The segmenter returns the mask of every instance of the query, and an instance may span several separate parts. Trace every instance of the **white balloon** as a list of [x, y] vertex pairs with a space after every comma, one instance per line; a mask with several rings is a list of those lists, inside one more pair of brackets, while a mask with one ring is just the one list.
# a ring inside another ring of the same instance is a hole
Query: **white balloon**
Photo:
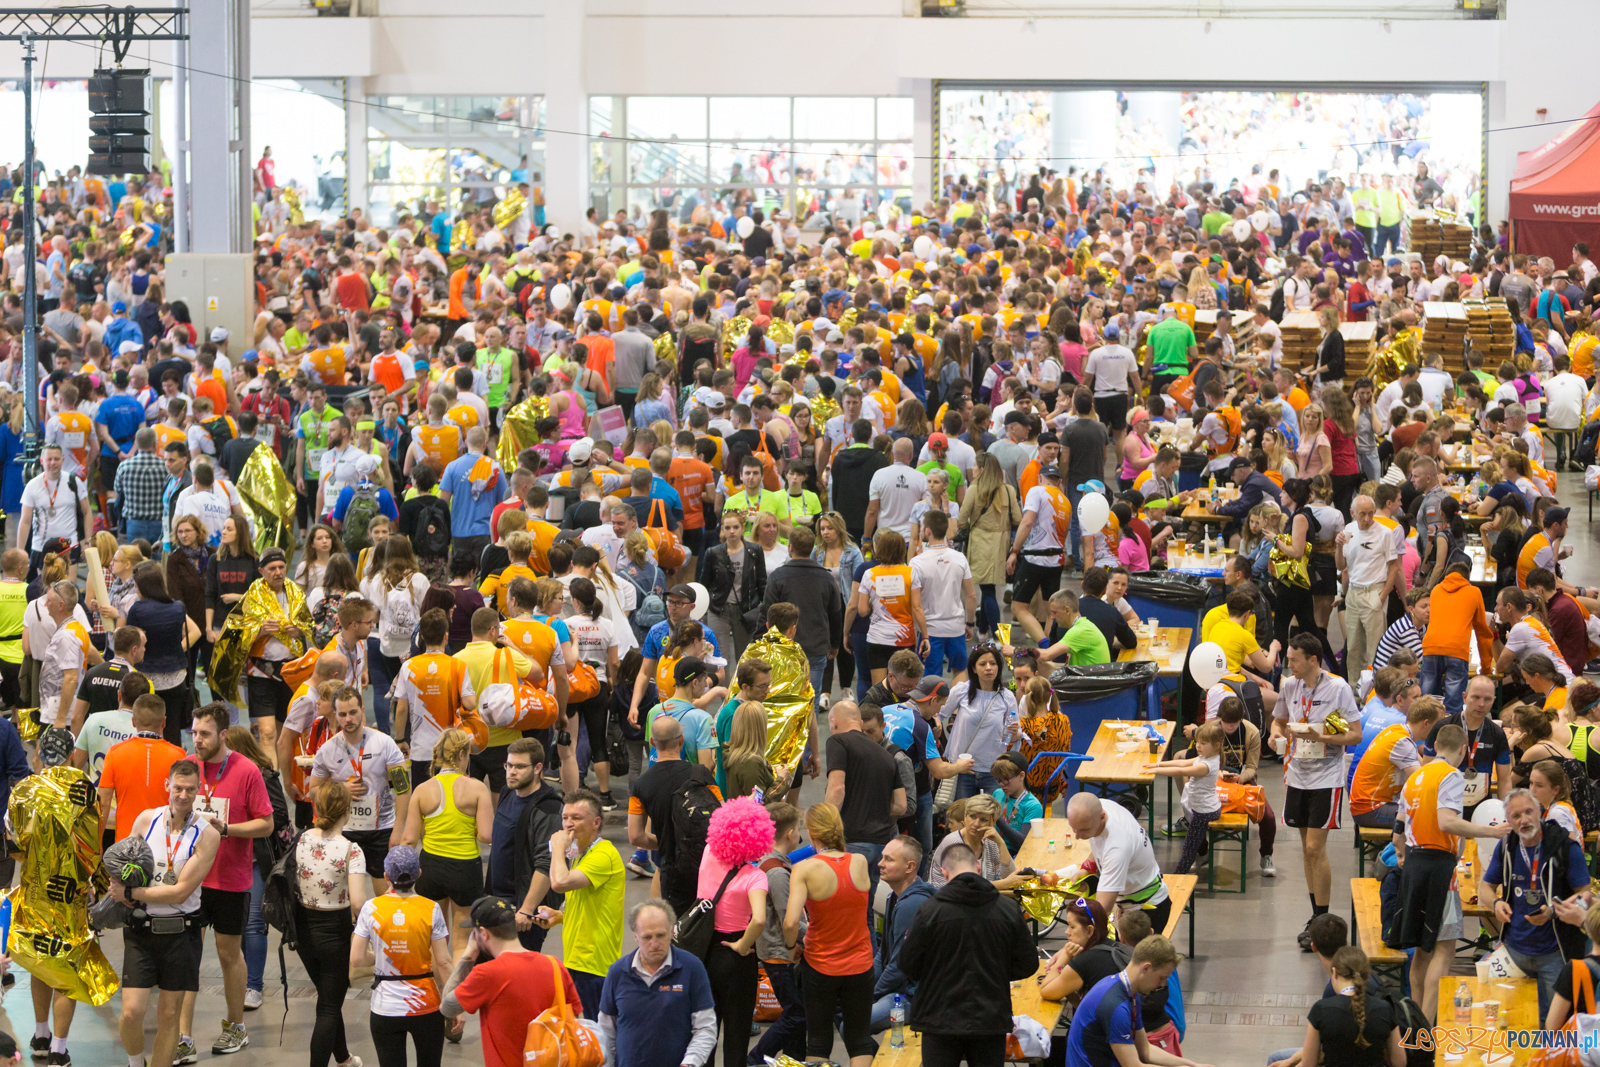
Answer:
[[1500, 824], [1507, 821], [1506, 812], [1504, 802], [1498, 799], [1490, 799], [1480, 803], [1475, 809], [1472, 821], [1477, 826], [1488, 826]]
[[1270, 219], [1268, 214], [1264, 211], [1257, 211], [1249, 217], [1249, 220], [1255, 230], [1265, 233], [1268, 229], [1270, 224]]
[[1110, 516], [1110, 505], [1104, 496], [1098, 493], [1086, 493], [1080, 500], [1078, 511], [1078, 519], [1081, 532], [1085, 536], [1101, 532]]
[[936, 245], [931, 235], [923, 234], [914, 241], [913, 249], [917, 257], [922, 260], [927, 260], [932, 257], [936, 249]]
[[559, 311], [568, 306], [572, 298], [572, 291], [566, 283], [559, 283], [550, 289], [549, 298], [552, 307]]
[[740, 238], [745, 238], [749, 237], [755, 228], [755, 224], [753, 220], [750, 216], [744, 216], [739, 219], [736, 224], [736, 232]]
[[1189, 657], [1189, 667], [1191, 675], [1203, 691], [1208, 690], [1219, 682], [1228, 671], [1228, 665], [1225, 652], [1218, 643], [1208, 641], [1200, 644], [1193, 649]]
[[699, 583], [689, 583], [689, 587], [694, 591], [695, 601], [690, 614], [692, 619], [699, 620], [706, 614], [710, 603], [709, 591], [705, 586]]
[[1249, 222], [1241, 219], [1233, 223], [1232, 228], [1232, 232], [1236, 240], [1243, 241], [1251, 236], [1252, 228]]

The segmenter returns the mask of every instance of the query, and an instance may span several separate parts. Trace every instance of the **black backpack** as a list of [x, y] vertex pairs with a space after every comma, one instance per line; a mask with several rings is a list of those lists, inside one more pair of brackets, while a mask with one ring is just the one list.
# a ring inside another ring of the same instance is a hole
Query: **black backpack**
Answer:
[[671, 867], [682, 876], [697, 874], [707, 841], [711, 815], [722, 804], [714, 789], [715, 780], [710, 770], [698, 764], [694, 764], [688, 779], [673, 792], [671, 816], [674, 846]]
[[1269, 318], [1276, 323], [1281, 323], [1286, 310], [1286, 296], [1284, 284], [1281, 280], [1274, 290], [1269, 302]]
[[[1402, 1039], [1407, 1047], [1405, 1051], [1407, 1067], [1431, 1067], [1435, 1062], [1435, 1053], [1431, 1043], [1415, 1040], [1425, 1031], [1431, 1033], [1430, 1023], [1420, 1006], [1414, 999], [1387, 993], [1382, 995], [1389, 1003], [1392, 1015], [1401, 1033]], [[1428, 1045], [1420, 1049], [1419, 1045]]]
[[223, 447], [234, 439], [233, 427], [225, 416], [221, 416], [201, 425], [211, 437], [219, 458]]
[[267, 876], [260, 911], [262, 919], [268, 926], [282, 933], [282, 943], [291, 948], [296, 947], [297, 937], [294, 907], [302, 902], [297, 875], [297, 849], [301, 834], [296, 831], [288, 840], [283, 850], [276, 858]]
[[1232, 310], [1244, 310], [1248, 308], [1248, 300], [1245, 287], [1240, 281], [1235, 281], [1228, 286], [1227, 295], [1227, 307]]
[[442, 500], [424, 496], [425, 503], [420, 508], [414, 533], [414, 548], [418, 556], [433, 558], [444, 558], [448, 556], [451, 543], [451, 526], [449, 513]]

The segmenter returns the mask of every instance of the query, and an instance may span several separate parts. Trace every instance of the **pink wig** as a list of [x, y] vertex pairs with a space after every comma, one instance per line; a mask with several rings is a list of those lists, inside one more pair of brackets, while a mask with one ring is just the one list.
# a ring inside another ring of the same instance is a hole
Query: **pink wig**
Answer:
[[751, 796], [744, 796], [724, 803], [711, 816], [707, 837], [707, 847], [715, 859], [729, 868], [757, 861], [771, 851], [775, 838], [775, 829], [772, 819], [764, 807]]

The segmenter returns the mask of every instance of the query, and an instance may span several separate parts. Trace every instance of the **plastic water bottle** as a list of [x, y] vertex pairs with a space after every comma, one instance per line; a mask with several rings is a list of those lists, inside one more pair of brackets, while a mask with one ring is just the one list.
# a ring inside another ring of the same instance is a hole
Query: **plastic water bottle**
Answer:
[[1460, 1024], [1465, 1024], [1470, 1021], [1473, 1002], [1472, 992], [1464, 981], [1458, 986], [1453, 999], [1453, 1006], [1455, 1021]]
[[1047, 840], [1047, 849], [1046, 847], [1047, 854], [1054, 854], [1056, 851], [1056, 841], [1053, 837]]
[[895, 994], [890, 1013], [891, 1029], [890, 1045], [894, 1048], [904, 1048], [904, 1027], [906, 1019], [906, 1008], [904, 994]]

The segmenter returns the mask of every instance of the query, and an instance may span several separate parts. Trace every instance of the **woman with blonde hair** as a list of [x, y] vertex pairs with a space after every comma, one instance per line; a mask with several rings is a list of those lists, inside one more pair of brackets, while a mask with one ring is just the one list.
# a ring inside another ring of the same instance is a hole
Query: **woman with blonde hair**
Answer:
[[1331, 474], [1333, 465], [1331, 443], [1324, 430], [1325, 412], [1318, 404], [1312, 403], [1303, 408], [1299, 414], [1300, 444], [1296, 452], [1296, 464], [1299, 478], [1308, 480], [1320, 474]]
[[978, 455], [973, 479], [964, 496], [963, 506], [956, 525], [956, 539], [966, 537], [968, 558], [974, 582], [980, 592], [979, 633], [987, 636], [1001, 620], [998, 592], [1007, 582], [1006, 561], [1013, 530], [1020, 524], [1022, 513], [1016, 489], [1008, 483], [998, 459], [987, 451]]
[[125, 618], [129, 607], [138, 594], [133, 578], [134, 567], [146, 560], [138, 546], [128, 544], [118, 546], [109, 558], [107, 590], [113, 608], [118, 618]]
[[726, 796], [730, 798], [748, 795], [760, 788], [764, 796], [781, 797], [787, 790], [791, 774], [786, 770], [779, 778], [766, 757], [768, 740], [767, 709], [763, 703], [747, 700], [734, 712], [726, 761]]
[[419, 850], [422, 872], [415, 887], [418, 893], [441, 904], [452, 932], [452, 948], [458, 956], [464, 948], [470, 934], [451, 922], [451, 904], [465, 912], [483, 893], [483, 877], [479, 844], [492, 841], [494, 810], [487, 785], [467, 775], [472, 747], [471, 735], [464, 729], [453, 727], [444, 731], [435, 742], [430, 769], [431, 777], [412, 789], [401, 843]]
[[1211, 285], [1206, 267], [1198, 264], [1190, 273], [1187, 284], [1188, 296], [1196, 309], [1214, 310], [1219, 307], [1215, 288]]
[[982, 793], [955, 801], [946, 812], [950, 832], [935, 848], [930, 866], [930, 884], [937, 889], [946, 884], [941, 863], [945, 852], [956, 843], [965, 844], [980, 860], [982, 877], [996, 884], [997, 889], [1006, 889], [1025, 880], [1018, 875], [1008, 848], [995, 827], [1002, 814], [1001, 804], [989, 793]]
[[18, 530], [20, 521], [21, 497], [26, 481], [20, 459], [22, 454], [25, 406], [23, 394], [20, 390], [12, 394], [8, 402], [9, 413], [5, 421], [0, 424], [0, 509], [4, 515], [3, 531], [7, 545], [24, 546]]

